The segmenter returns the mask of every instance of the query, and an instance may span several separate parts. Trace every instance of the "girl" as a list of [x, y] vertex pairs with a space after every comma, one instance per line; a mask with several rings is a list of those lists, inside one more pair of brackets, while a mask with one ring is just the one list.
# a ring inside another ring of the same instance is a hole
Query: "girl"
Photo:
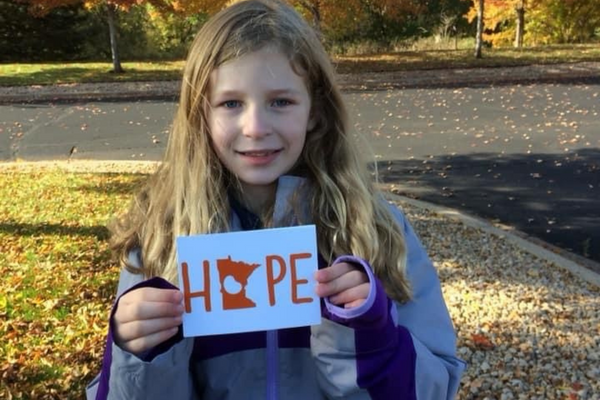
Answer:
[[[236, 3], [213, 17], [199, 32], [191, 48], [184, 73], [180, 100], [164, 162], [137, 196], [129, 211], [112, 226], [112, 246], [126, 266], [119, 278], [118, 299], [112, 312], [102, 372], [88, 388], [88, 397], [120, 399], [322, 399], [326, 398], [439, 400], [454, 398], [464, 365], [455, 355], [455, 334], [442, 296], [437, 275], [408, 222], [396, 208], [388, 205], [374, 188], [347, 130], [346, 113], [329, 59], [314, 32], [294, 10], [278, 1], [252, 0]], [[316, 292], [323, 299], [321, 325], [273, 331], [190, 338], [181, 337], [182, 295], [176, 287], [176, 236], [295, 225], [316, 224], [320, 259]]]

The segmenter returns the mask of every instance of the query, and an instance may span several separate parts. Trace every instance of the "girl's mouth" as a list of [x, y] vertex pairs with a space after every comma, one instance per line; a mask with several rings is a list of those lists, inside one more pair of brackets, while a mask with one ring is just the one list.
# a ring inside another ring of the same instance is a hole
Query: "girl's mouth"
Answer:
[[281, 149], [277, 149], [275, 150], [262, 150], [240, 151], [237, 152], [248, 165], [253, 166], [268, 166], [278, 158], [278, 154], [283, 150]]
[[274, 154], [279, 152], [281, 150], [277, 149], [279, 150], [266, 150], [246, 151], [238, 151], [238, 153], [244, 156], [251, 157], [266, 157]]

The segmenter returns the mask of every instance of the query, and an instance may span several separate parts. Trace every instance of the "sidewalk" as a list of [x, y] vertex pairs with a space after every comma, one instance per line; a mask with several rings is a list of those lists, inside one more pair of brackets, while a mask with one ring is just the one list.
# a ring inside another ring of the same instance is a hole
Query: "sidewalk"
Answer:
[[[384, 72], [380, 73], [376, 72], [339, 76], [339, 83], [343, 91], [367, 91], [407, 88], [452, 87], [479, 86], [496, 86], [512, 84], [549, 83], [587, 83], [600, 84], [600, 61], [568, 64], [538, 65], [515, 67], [431, 70]], [[180, 88], [180, 81], [164, 81], [158, 82], [90, 83], [41, 86], [0, 87], [0, 104], [48, 102], [69, 102], [98, 100], [153, 99], [176, 99]]]

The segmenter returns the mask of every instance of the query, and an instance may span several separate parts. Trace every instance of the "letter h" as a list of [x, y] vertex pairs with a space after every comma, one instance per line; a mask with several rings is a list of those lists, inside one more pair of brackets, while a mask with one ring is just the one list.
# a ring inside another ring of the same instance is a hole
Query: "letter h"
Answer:
[[191, 299], [198, 297], [204, 297], [205, 311], [210, 312], [211, 310], [210, 282], [209, 267], [209, 261], [204, 259], [203, 264], [204, 290], [202, 291], [191, 292], [189, 279], [188, 264], [185, 262], [182, 263], [182, 270], [183, 288], [185, 312], [190, 313], [192, 312], [191, 307]]

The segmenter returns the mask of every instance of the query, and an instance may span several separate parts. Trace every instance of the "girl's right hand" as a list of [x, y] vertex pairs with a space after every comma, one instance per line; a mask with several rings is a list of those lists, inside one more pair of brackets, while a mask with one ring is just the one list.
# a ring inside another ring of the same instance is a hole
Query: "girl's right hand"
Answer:
[[154, 347], [172, 337], [178, 332], [178, 328], [182, 321], [183, 307], [183, 294], [177, 289], [161, 289], [146, 287], [131, 291], [121, 297], [114, 315], [115, 343], [122, 349], [138, 356], [145, 351]]

